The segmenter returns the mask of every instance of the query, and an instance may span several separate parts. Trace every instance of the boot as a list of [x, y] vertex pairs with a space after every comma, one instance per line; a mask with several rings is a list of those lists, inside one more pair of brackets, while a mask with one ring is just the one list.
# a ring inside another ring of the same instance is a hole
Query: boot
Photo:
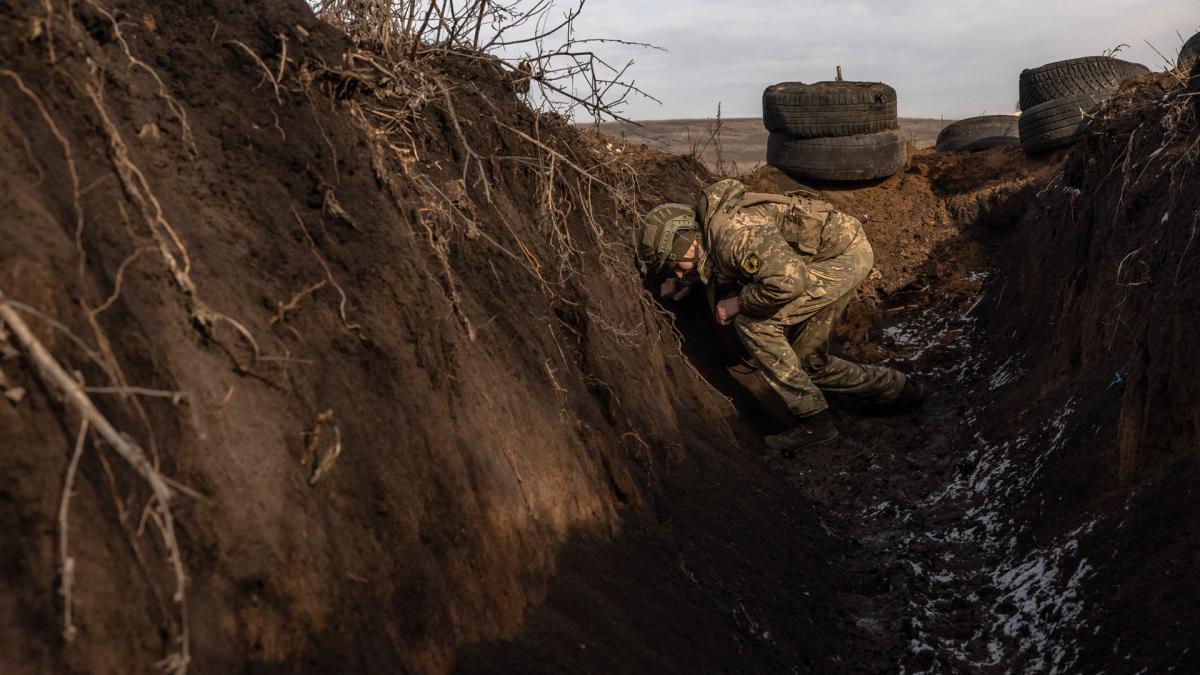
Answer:
[[885, 405], [889, 411], [900, 412], [911, 410], [916, 408], [922, 404], [926, 397], [925, 387], [911, 376], [906, 376], [905, 384], [895, 399]]
[[838, 437], [839, 433], [833, 421], [833, 415], [828, 409], [809, 417], [798, 418], [793, 426], [782, 433], [765, 436], [764, 441], [769, 448], [781, 451], [786, 456], [793, 456], [798, 450], [830, 442]]

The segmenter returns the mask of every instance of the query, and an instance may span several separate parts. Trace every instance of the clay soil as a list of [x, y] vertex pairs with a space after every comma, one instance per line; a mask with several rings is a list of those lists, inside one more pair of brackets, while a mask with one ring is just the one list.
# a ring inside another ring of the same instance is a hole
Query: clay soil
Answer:
[[[834, 445], [784, 460], [758, 439], [787, 421], [759, 377], [698, 300], [662, 304], [636, 266], [632, 243], [638, 215], [662, 200], [689, 201], [715, 177], [700, 161], [584, 131], [523, 104], [506, 68], [491, 59], [432, 53], [399, 61], [314, 18], [308, 4], [28, 2], [0, 4], [0, 173], [0, 296], [120, 432], [172, 481], [177, 548], [167, 538], [166, 511], [102, 435], [80, 432], [80, 410], [45, 380], [32, 349], [9, 330], [0, 332], [0, 670], [4, 672], [962, 672], [1192, 672], [1198, 663], [1197, 367], [1200, 124], [1181, 75], [1154, 75], [1130, 84], [1099, 112], [1076, 147], [1033, 159], [1010, 147], [970, 154], [914, 149], [903, 173], [871, 184], [806, 184], [866, 224], [877, 265], [837, 330], [836, 351], [913, 374], [932, 392], [923, 408], [896, 416], [833, 400], [842, 436]], [[767, 166], [739, 177], [755, 190], [790, 191], [801, 184]], [[64, 481], [77, 448], [80, 458], [64, 520]], [[176, 554], [187, 580], [177, 593]]]

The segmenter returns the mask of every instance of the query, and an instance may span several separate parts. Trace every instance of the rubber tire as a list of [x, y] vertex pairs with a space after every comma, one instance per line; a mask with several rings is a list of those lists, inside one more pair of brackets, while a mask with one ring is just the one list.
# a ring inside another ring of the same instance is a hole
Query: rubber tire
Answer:
[[796, 138], [816, 138], [846, 136], [898, 129], [896, 91], [884, 83], [848, 82], [827, 82], [810, 83], [784, 82], [767, 87], [763, 94], [763, 122], [768, 131], [787, 134]]
[[846, 181], [870, 180], [893, 175], [903, 169], [907, 160], [906, 142], [900, 131], [891, 130], [876, 133], [836, 137], [803, 139], [776, 132], [769, 134], [767, 149], [767, 163], [795, 177], [823, 180]]
[[1070, 96], [1100, 92], [1109, 92], [1118, 88], [1122, 80], [1150, 72], [1146, 66], [1109, 57], [1091, 56], [1050, 63], [1037, 68], [1022, 70], [1019, 79], [1019, 94], [1021, 109], [1026, 110], [1054, 100]]
[[966, 150], [966, 146], [984, 139], [1009, 137], [1018, 141], [1018, 117], [1011, 115], [989, 115], [964, 119], [952, 123], [942, 129], [937, 138], [934, 150], [941, 151]]
[[1024, 112], [1019, 121], [1020, 142], [1024, 150], [1030, 154], [1036, 154], [1073, 143], [1084, 133], [1088, 120], [1083, 113], [1095, 111], [1108, 94], [1092, 93], [1065, 97], [1035, 106]]
[[975, 140], [961, 148], [962, 151], [975, 152], [1001, 146], [1016, 146], [1020, 145], [1020, 140], [1018, 136], [1014, 135], [1012, 136], [996, 136], [983, 138]]
[[1186, 72], [1191, 68], [1191, 66], [1200, 60], [1200, 33], [1197, 33], [1187, 40], [1181, 48], [1177, 61], [1177, 66], [1181, 71]]

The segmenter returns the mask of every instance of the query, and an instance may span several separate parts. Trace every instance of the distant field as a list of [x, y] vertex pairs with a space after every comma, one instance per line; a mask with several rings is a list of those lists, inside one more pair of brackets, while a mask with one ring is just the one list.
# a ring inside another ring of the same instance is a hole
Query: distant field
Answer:
[[[686, 119], [641, 121], [636, 125], [617, 122], [600, 124], [600, 132], [632, 144], [645, 144], [653, 148], [676, 154], [698, 153], [703, 161], [714, 170], [720, 161], [726, 170], [720, 173], [733, 174], [748, 172], [755, 166], [764, 162], [768, 135], [760, 118], [721, 119], [718, 131], [716, 119]], [[899, 118], [899, 127], [917, 148], [931, 147], [942, 128], [954, 120]]]

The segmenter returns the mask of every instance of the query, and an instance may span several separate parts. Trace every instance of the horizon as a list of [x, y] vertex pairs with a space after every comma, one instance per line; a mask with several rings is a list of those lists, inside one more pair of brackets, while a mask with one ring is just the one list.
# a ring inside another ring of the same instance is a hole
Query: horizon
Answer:
[[[897, 89], [899, 116], [917, 119], [960, 119], [977, 115], [1010, 113], [1016, 110], [1019, 71], [1047, 63], [1119, 49], [1115, 56], [1162, 72], [1186, 39], [1200, 28], [1200, 11], [1193, 0], [1069, 0], [1053, 4], [1016, 0], [999, 5], [973, 0], [948, 6], [928, 0], [897, 5], [879, 0], [864, 0], [833, 6], [808, 0], [797, 3], [771, 0], [750, 11], [731, 12], [712, 0], [631, 3], [620, 0], [591, 0], [575, 21], [574, 36], [653, 44], [662, 50], [610, 42], [594, 47], [602, 58], [617, 68], [632, 60], [627, 80], [663, 103], [635, 96], [615, 112], [630, 120], [713, 119], [720, 104], [723, 119], [760, 116], [762, 89], [777, 82], [834, 80], [835, 68], [841, 65], [846, 81], [882, 81]], [[812, 30], [781, 28], [816, 25]]]

